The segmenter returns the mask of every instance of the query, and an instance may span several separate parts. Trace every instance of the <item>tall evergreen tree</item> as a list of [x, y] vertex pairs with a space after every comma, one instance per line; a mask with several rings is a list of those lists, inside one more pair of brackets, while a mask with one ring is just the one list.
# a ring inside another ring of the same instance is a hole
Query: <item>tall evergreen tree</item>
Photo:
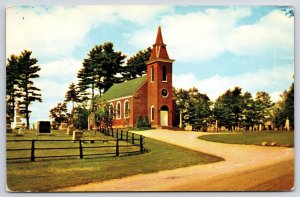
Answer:
[[123, 80], [128, 80], [136, 78], [143, 75], [144, 74], [146, 74], [147, 70], [147, 66], [146, 62], [148, 61], [151, 54], [152, 49], [149, 47], [146, 49], [138, 52], [127, 60], [127, 65], [123, 67], [123, 71], [122, 76], [123, 76]]
[[8, 114], [12, 120], [14, 117], [15, 99], [20, 97], [21, 96], [20, 92], [18, 88], [19, 82], [19, 78], [20, 72], [19, 74], [18, 57], [15, 55], [11, 55], [10, 58], [7, 59], [6, 72], [6, 110], [7, 116]]
[[66, 92], [65, 97], [65, 102], [67, 102], [71, 101], [72, 103], [72, 116], [73, 118], [74, 110], [74, 103], [79, 101], [78, 93], [77, 93], [75, 84], [73, 83], [71, 83], [69, 87], [69, 90]]
[[39, 76], [38, 71], [40, 71], [40, 66], [35, 64], [38, 62], [37, 59], [33, 58], [30, 57], [32, 53], [31, 51], [23, 50], [18, 58], [17, 56], [17, 72], [15, 73], [18, 73], [17, 78], [18, 83], [17, 84], [19, 91], [20, 92], [19, 97], [21, 100], [21, 108], [20, 112], [25, 115], [26, 121], [26, 126], [28, 129], [30, 124], [29, 120], [30, 116], [28, 115], [32, 112], [29, 109], [30, 104], [35, 101], [43, 102], [42, 101], [40, 91], [40, 89], [34, 86], [34, 83], [32, 79], [38, 78]]
[[112, 43], [108, 42], [101, 45], [97, 45], [93, 48], [91, 50], [88, 54], [88, 58], [84, 59], [83, 64], [83, 68], [78, 72], [77, 76], [79, 79], [78, 88], [79, 86], [80, 94], [83, 95], [88, 92], [86, 91], [91, 89], [91, 96], [92, 110], [94, 113], [94, 106], [95, 90], [98, 89], [100, 96], [104, 92], [108, 90], [114, 83], [118, 83], [122, 81], [122, 78], [116, 75], [121, 74], [122, 70], [122, 65], [126, 56], [119, 52], [114, 51]]

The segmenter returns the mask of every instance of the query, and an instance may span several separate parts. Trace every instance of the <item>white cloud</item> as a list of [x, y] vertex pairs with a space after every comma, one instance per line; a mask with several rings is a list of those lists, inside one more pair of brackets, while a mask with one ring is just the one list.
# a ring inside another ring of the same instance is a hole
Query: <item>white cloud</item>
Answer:
[[[178, 60], [188, 62], [200, 62], [215, 58], [226, 50], [238, 55], [257, 56], [262, 56], [267, 54], [276, 55], [281, 55], [282, 51], [291, 56], [293, 53], [293, 18], [289, 18], [279, 11], [274, 11], [263, 17], [256, 24], [246, 25], [237, 24], [239, 21], [251, 15], [250, 9], [246, 8], [230, 8], [226, 9], [208, 9], [203, 12], [196, 12], [183, 15], [175, 14], [162, 17], [161, 21], [163, 34], [168, 36], [164, 36], [164, 41], [168, 46], [169, 56]], [[129, 41], [131, 45], [137, 48], [144, 48], [152, 45], [155, 40], [150, 38], [155, 38], [156, 30], [148, 28], [143, 29], [134, 33]]]
[[169, 6], [96, 6], [92, 6], [80, 6], [70, 7], [56, 6], [48, 9], [42, 6], [38, 6], [31, 9], [30, 8], [10, 7], [7, 9], [6, 22], [7, 26], [6, 30], [7, 40], [7, 56], [11, 54], [19, 54], [23, 49], [27, 49], [35, 51], [38, 57], [43, 56], [51, 56], [55, 55], [64, 56], [70, 56], [78, 46], [81, 46], [85, 41], [87, 33], [93, 28], [108, 23], [114, 23], [122, 19], [146, 25], [156, 14], [173, 9]]
[[75, 60], [74, 58], [66, 58], [62, 59], [49, 62], [44, 64], [40, 64], [41, 71], [38, 73], [40, 74], [40, 78], [45, 79], [50, 79], [65, 82], [71, 83], [72, 82], [76, 83], [77, 78], [77, 74], [80, 68], [82, 68], [82, 61]]
[[286, 16], [280, 11], [276, 10], [261, 18], [256, 24], [250, 25], [245, 25], [234, 28], [228, 36], [226, 43], [226, 48], [235, 54], [248, 56], [259, 55], [261, 56], [270, 54], [277, 55], [284, 53], [285, 54], [293, 55], [294, 35], [294, 18], [292, 17], [290, 18]]
[[[263, 69], [258, 71], [254, 73], [245, 73], [240, 75], [234, 76], [225, 76], [215, 75], [211, 77], [204, 79], [198, 79], [194, 74], [190, 73], [186, 74], [178, 75], [173, 74], [173, 86], [177, 88], [182, 88], [186, 89], [190, 88], [194, 86], [199, 89], [200, 93], [205, 93], [209, 96], [211, 100], [214, 100], [224, 93], [227, 90], [237, 86], [241, 87], [244, 92], [246, 91], [251, 92], [254, 97], [257, 91], [265, 91], [270, 93], [272, 100], [275, 101], [279, 99], [279, 94], [289, 87], [293, 80], [293, 76], [294, 72], [292, 66], [281, 66], [283, 67], [278, 67], [268, 70]], [[285, 88], [285, 83], [288, 83], [286, 87]], [[276, 90], [271, 89], [276, 87]]]

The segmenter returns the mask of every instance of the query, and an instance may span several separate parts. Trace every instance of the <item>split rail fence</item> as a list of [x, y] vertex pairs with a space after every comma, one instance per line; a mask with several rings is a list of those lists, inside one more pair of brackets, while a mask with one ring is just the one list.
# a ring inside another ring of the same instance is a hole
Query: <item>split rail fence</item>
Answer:
[[[26, 160], [35, 161], [36, 159], [45, 158], [73, 157], [78, 157], [81, 159], [88, 156], [123, 156], [135, 154], [142, 154], [147, 150], [144, 146], [145, 141], [143, 136], [128, 132], [128, 131], [108, 129], [100, 128], [99, 131], [105, 135], [116, 139], [107, 139], [95, 140], [91, 139], [73, 140], [31, 140], [7, 140], [7, 147], [9, 143], [24, 143], [27, 145], [21, 145], [22, 148], [7, 148], [7, 156], [7, 160]], [[15, 151], [19, 152], [16, 157], [8, 157], [9, 153]], [[61, 144], [58, 142], [63, 142], [64, 146], [68, 142], [69, 146], [57, 147]], [[30, 155], [24, 157], [24, 151], [30, 152]], [[72, 154], [63, 154], [67, 151], [63, 151], [69, 149]], [[44, 147], [46, 142], [48, 147]], [[46, 151], [46, 153], [42, 154], [43, 151]], [[53, 152], [57, 154], [58, 155], [53, 155]], [[48, 153], [52, 150], [52, 154]], [[62, 150], [60, 153], [59, 150]]]

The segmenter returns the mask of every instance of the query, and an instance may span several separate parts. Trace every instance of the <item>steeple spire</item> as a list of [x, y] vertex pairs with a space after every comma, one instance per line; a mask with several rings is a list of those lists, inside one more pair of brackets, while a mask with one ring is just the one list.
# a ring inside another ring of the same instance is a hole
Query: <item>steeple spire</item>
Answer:
[[169, 57], [166, 49], [166, 45], [163, 43], [163, 39], [161, 31], [161, 27], [159, 26], [158, 28], [156, 40], [155, 44], [153, 44], [152, 52], [149, 60], [158, 59], [158, 58], [162, 59], [166, 59], [169, 60]]
[[156, 40], [155, 44], [157, 45], [164, 44], [163, 41], [161, 30], [161, 26], [158, 27], [158, 28]]

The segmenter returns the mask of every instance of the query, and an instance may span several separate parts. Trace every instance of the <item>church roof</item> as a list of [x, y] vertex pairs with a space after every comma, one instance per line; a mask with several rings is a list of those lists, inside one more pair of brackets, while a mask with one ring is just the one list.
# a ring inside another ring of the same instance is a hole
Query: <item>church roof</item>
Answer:
[[104, 93], [102, 97], [99, 98], [99, 101], [104, 101], [104, 100], [108, 101], [114, 99], [120, 98], [133, 95], [141, 86], [147, 82], [147, 77], [146, 75], [144, 76], [127, 81], [122, 83], [116, 84], [115, 84]]

